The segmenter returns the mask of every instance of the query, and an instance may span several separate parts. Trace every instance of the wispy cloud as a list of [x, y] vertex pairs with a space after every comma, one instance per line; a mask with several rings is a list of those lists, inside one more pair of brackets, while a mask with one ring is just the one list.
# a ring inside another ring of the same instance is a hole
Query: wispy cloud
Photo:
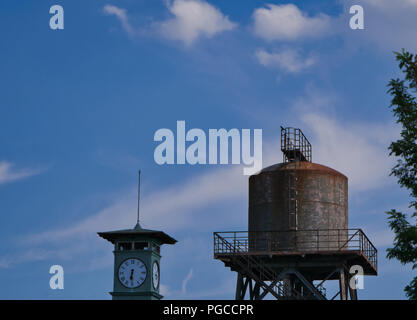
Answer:
[[[361, 5], [365, 8], [365, 30], [354, 31], [349, 28], [348, 23], [351, 16], [348, 9], [357, 2], [350, 0], [343, 0], [344, 8], [340, 16], [332, 16], [322, 13], [310, 15], [293, 4], [267, 4], [254, 10], [252, 15], [253, 21], [251, 25], [254, 35], [269, 42], [280, 41], [293, 41], [319, 38], [337, 34], [359, 46], [370, 43], [376, 44], [383, 49], [398, 50], [406, 44], [408, 49], [412, 50], [417, 48], [417, 42], [409, 32], [417, 28], [417, 0], [394, 1], [390, 0], [363, 0]], [[141, 32], [133, 27], [130, 21], [127, 9], [108, 4], [103, 7], [104, 14], [115, 16], [120, 22], [123, 29], [130, 35], [137, 35], [141, 33], [157, 34], [171, 40], [177, 40], [188, 46], [202, 38], [211, 38], [226, 31], [234, 30], [239, 25], [231, 20], [221, 10], [204, 0], [166, 0], [166, 7], [173, 17], [164, 21], [160, 21], [144, 27]]]
[[311, 56], [306, 58], [302, 58], [298, 50], [292, 49], [286, 49], [270, 53], [263, 49], [258, 49], [255, 53], [255, 55], [261, 65], [271, 68], [278, 68], [290, 73], [297, 73], [310, 67], [316, 62], [316, 59]]
[[24, 168], [16, 169], [14, 165], [10, 163], [5, 161], [1, 161], [0, 164], [0, 185], [3, 184], [12, 182], [20, 180], [39, 174], [43, 171], [40, 169]]
[[185, 295], [187, 292], [187, 285], [189, 281], [190, 281], [193, 276], [193, 269], [190, 269], [189, 273], [187, 275], [183, 281], [182, 284], [182, 290], [181, 290], [183, 295]]
[[203, 0], [174, 0], [172, 1], [166, 0], [166, 7], [173, 17], [163, 21], [155, 22], [151, 25], [143, 27], [140, 31], [135, 29], [130, 22], [127, 10], [113, 5], [104, 5], [103, 12], [107, 15], [113, 15], [119, 20], [125, 32], [132, 36], [146, 33], [163, 37], [167, 39], [180, 41], [188, 46], [201, 38], [211, 38], [225, 31], [231, 30], [237, 27], [237, 24], [233, 22], [216, 7]]
[[[144, 204], [141, 209], [143, 221], [156, 228], [169, 226], [169, 230], [174, 231], [193, 226], [199, 221], [198, 217], [193, 216], [193, 210], [207, 206], [214, 202], [228, 200], [245, 195], [246, 189], [247, 177], [242, 175], [242, 167], [235, 167], [215, 170], [198, 176], [174, 186], [148, 195]], [[35, 245], [52, 240], [57, 241], [81, 235], [94, 234], [99, 230], [109, 230], [130, 227], [135, 220], [136, 204], [136, 191], [133, 187], [128, 193], [119, 197], [109, 206], [69, 227], [44, 232], [29, 236], [30, 242]], [[25, 242], [29, 239], [25, 238]]]
[[119, 20], [121, 24], [123, 29], [130, 35], [134, 35], [135, 31], [131, 24], [130, 24], [127, 12], [127, 10], [113, 5], [105, 5], [103, 8], [103, 12], [107, 15], [113, 15]]
[[170, 12], [174, 17], [162, 22], [157, 23], [158, 31], [165, 37], [174, 40], [182, 41], [185, 45], [190, 45], [199, 38], [203, 37], [210, 38], [225, 31], [232, 30], [238, 25], [233, 22], [218, 9], [204, 0], [175, 0], [172, 2], [167, 2], [167, 6]]
[[75, 256], [79, 256], [83, 254], [91, 254], [92, 250], [86, 246], [82, 246], [69, 242], [57, 247], [47, 246], [35, 246], [31, 244], [26, 243], [26, 249], [22, 251], [17, 254], [10, 254], [1, 256], [0, 261], [0, 268], [8, 268], [14, 265], [18, 264], [38, 261], [42, 261], [53, 258], [53, 259], [66, 260], [66, 261], [70, 260]]
[[[167, 285], [161, 284], [160, 291], [163, 296], [168, 299], [223, 299], [226, 297], [232, 297], [235, 292], [235, 281], [234, 277], [227, 277], [215, 284], [210, 288], [202, 288], [198, 290], [194, 291], [186, 290], [173, 290], [169, 287]], [[183, 282], [189, 277], [190, 273], [189, 272]]]

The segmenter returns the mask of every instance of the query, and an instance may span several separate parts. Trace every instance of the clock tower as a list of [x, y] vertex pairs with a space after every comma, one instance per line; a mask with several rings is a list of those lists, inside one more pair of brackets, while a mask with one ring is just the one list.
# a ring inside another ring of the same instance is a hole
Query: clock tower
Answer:
[[114, 281], [112, 296], [113, 300], [158, 300], [164, 297], [159, 293], [160, 285], [160, 260], [161, 258], [160, 249], [163, 244], [175, 244], [177, 241], [162, 231], [143, 229], [139, 223], [139, 207], [140, 173], [139, 171], [138, 206], [138, 220], [136, 226], [132, 229], [128, 229], [104, 232], [98, 232], [99, 236], [111, 242], [114, 246]]
[[114, 285], [112, 294], [113, 300], [121, 299], [158, 300], [163, 296], [159, 293], [160, 285], [160, 247], [164, 244], [175, 244], [177, 241], [161, 231], [143, 229], [139, 223], [132, 229], [104, 232], [99, 232], [98, 235], [114, 244]]

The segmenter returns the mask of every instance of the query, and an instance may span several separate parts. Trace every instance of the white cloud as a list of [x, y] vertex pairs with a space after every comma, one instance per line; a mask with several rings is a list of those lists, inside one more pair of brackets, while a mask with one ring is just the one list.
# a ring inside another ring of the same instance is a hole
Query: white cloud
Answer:
[[31, 169], [27, 168], [19, 169], [14, 169], [14, 166], [10, 163], [5, 161], [1, 161], [3, 162], [0, 162], [0, 185], [3, 184], [8, 183], [26, 178], [32, 176], [39, 174], [42, 171], [39, 169]]
[[278, 52], [270, 53], [262, 49], [258, 49], [255, 53], [256, 58], [258, 59], [259, 63], [266, 67], [277, 67], [286, 71], [290, 73], [297, 73], [313, 65], [316, 61], [316, 59], [312, 57], [302, 58], [297, 50], [291, 49], [286, 49]]
[[175, 17], [165, 21], [158, 23], [159, 31], [166, 37], [170, 39], [183, 41], [187, 45], [189, 45], [199, 38], [204, 37], [210, 38], [224, 31], [233, 30], [236, 26], [236, 24], [230, 21], [228, 17], [224, 15], [221, 11], [205, 1], [201, 0], [175, 0], [171, 3], [168, 3], [168, 9]]
[[344, 7], [342, 13], [338, 16], [331, 16], [321, 13], [311, 17], [293, 4], [278, 5], [268, 4], [264, 7], [255, 9], [253, 15], [253, 26], [254, 34], [267, 41], [284, 40], [288, 41], [301, 39], [323, 37], [336, 34], [341, 36], [346, 40], [351, 43], [350, 47], [360, 47], [366, 45], [389, 51], [390, 55], [393, 50], [397, 51], [403, 48], [410, 50], [417, 50], [417, 39], [413, 31], [417, 29], [417, 0], [404, 0], [400, 1], [384, 0], [363, 0], [360, 5], [364, 8], [364, 30], [350, 30], [349, 21], [352, 16], [349, 12], [352, 5], [358, 5], [357, 1], [351, 0], [342, 0]]
[[127, 33], [131, 35], [134, 34], [134, 29], [131, 25], [128, 18], [127, 12], [125, 9], [117, 7], [113, 5], [105, 5], [103, 9], [103, 12], [108, 15], [114, 15], [120, 22], [123, 28]]
[[253, 14], [254, 24], [254, 31], [256, 35], [265, 40], [271, 41], [274, 40], [292, 40], [307, 37], [316, 37], [330, 32], [331, 28], [331, 18], [325, 14], [321, 14], [311, 17], [304, 13], [296, 6], [292, 4], [279, 5], [267, 4], [266, 7], [256, 9]]
[[183, 295], [187, 294], [187, 285], [189, 281], [190, 281], [193, 276], [193, 269], [190, 269], [189, 273], [187, 275], [183, 281], [182, 284], [182, 288], [181, 290]]

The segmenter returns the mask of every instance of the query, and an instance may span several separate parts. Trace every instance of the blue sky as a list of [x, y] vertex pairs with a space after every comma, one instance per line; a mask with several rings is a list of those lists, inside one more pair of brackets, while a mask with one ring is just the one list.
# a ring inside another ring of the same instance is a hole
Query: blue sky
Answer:
[[[247, 179], [239, 165], [156, 165], [153, 156], [155, 146], [152, 135], [160, 128], [176, 129], [176, 120], [185, 120], [187, 128], [262, 129], [264, 166], [282, 161], [279, 145], [279, 125], [300, 127], [313, 143], [313, 161], [335, 168], [349, 177], [349, 227], [363, 229], [379, 250], [379, 276], [365, 278], [365, 290], [359, 292], [359, 299], [404, 299], [403, 287], [412, 279], [411, 267], [385, 260], [385, 250], [393, 241], [384, 212], [393, 208], [407, 211], [408, 195], [388, 174], [396, 159], [388, 157], [387, 146], [400, 133], [388, 108], [390, 99], [386, 92], [389, 79], [400, 75], [392, 51], [404, 48], [416, 52], [417, 4], [416, 0], [308, 1], [183, 1], [179, 0], [55, 1], [6, 0], [0, 3], [0, 239], [0, 278], [2, 299], [110, 299], [108, 292], [112, 290], [113, 262], [111, 245], [98, 237], [95, 232], [131, 227], [135, 225], [137, 169], [142, 169], [142, 226], [165, 230], [180, 242], [162, 249], [161, 282], [165, 298], [180, 299], [233, 298], [236, 275], [212, 258], [212, 232], [247, 229]], [[365, 30], [349, 29], [349, 9], [352, 4], [361, 4], [365, 11]], [[61, 264], [65, 271], [65, 290], [49, 289], [49, 266]], [[65, 30], [51, 30], [49, 8], [55, 4], [64, 6]]]

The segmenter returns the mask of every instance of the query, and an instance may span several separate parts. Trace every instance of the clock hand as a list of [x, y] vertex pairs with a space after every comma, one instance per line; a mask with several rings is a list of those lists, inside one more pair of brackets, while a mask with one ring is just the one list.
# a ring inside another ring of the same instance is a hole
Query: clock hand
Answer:
[[131, 269], [130, 278], [130, 280], [133, 280], [133, 277], [134, 269]]

